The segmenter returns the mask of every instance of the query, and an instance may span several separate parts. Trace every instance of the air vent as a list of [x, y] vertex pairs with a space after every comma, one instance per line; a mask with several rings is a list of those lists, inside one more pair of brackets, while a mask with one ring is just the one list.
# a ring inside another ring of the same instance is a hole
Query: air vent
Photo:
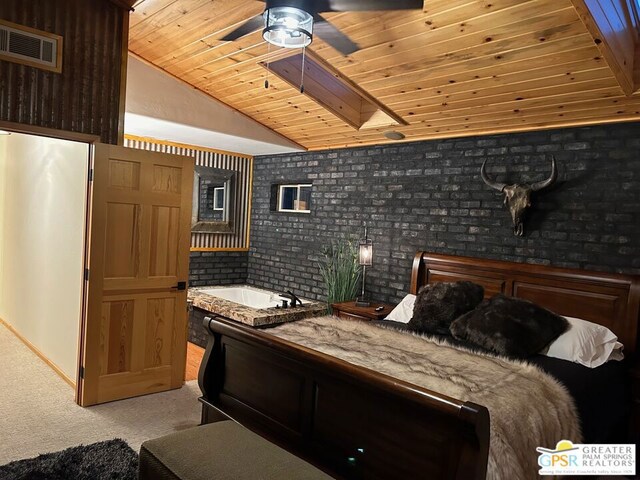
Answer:
[[0, 20], [0, 59], [19, 63], [60, 73], [62, 69], [61, 61], [62, 57], [62, 37], [46, 32], [40, 31], [23, 26]]

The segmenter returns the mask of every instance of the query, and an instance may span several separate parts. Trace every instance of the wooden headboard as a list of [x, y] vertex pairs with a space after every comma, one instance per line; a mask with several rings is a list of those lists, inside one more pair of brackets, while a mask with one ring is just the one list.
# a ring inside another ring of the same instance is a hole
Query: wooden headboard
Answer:
[[500, 293], [532, 301], [561, 315], [581, 318], [605, 326], [614, 332], [624, 345], [626, 357], [633, 357], [638, 350], [638, 342], [640, 307], [640, 276], [596, 272], [467, 257], [436, 254], [420, 251], [415, 256], [412, 272], [410, 293], [416, 294], [420, 287], [429, 283], [469, 280], [485, 287], [485, 298]]

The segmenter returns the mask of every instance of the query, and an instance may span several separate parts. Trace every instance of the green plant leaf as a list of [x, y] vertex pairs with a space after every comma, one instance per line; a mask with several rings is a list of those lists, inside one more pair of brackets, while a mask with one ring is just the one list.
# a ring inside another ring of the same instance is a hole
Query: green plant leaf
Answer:
[[321, 256], [318, 265], [327, 293], [327, 304], [328, 310], [331, 314], [331, 304], [350, 300], [356, 298], [360, 281], [362, 269], [358, 261], [358, 244], [357, 240], [349, 239], [342, 239], [340, 240], [334, 240], [329, 244], [322, 247]]

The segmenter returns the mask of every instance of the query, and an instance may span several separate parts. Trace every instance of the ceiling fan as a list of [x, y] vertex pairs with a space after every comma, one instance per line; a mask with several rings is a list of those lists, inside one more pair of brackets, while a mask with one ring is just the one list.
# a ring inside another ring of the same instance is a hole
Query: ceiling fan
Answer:
[[266, 7], [263, 13], [252, 18], [239, 27], [222, 38], [223, 41], [232, 41], [263, 28], [263, 37], [268, 43], [287, 48], [301, 48], [311, 44], [314, 33], [345, 56], [359, 50], [359, 46], [334, 26], [323, 18], [320, 14], [328, 12], [369, 11], [392, 10], [421, 10], [423, 6], [423, 0], [260, 0], [266, 3]]

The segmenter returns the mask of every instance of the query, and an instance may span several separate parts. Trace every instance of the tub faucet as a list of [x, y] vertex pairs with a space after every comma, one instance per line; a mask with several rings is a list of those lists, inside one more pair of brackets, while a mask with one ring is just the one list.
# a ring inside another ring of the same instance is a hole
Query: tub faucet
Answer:
[[302, 302], [301, 301], [292, 291], [288, 290], [287, 289], [287, 293], [280, 294], [281, 297], [290, 299], [290, 303], [291, 307], [296, 307], [296, 303], [298, 306], [302, 306]]

